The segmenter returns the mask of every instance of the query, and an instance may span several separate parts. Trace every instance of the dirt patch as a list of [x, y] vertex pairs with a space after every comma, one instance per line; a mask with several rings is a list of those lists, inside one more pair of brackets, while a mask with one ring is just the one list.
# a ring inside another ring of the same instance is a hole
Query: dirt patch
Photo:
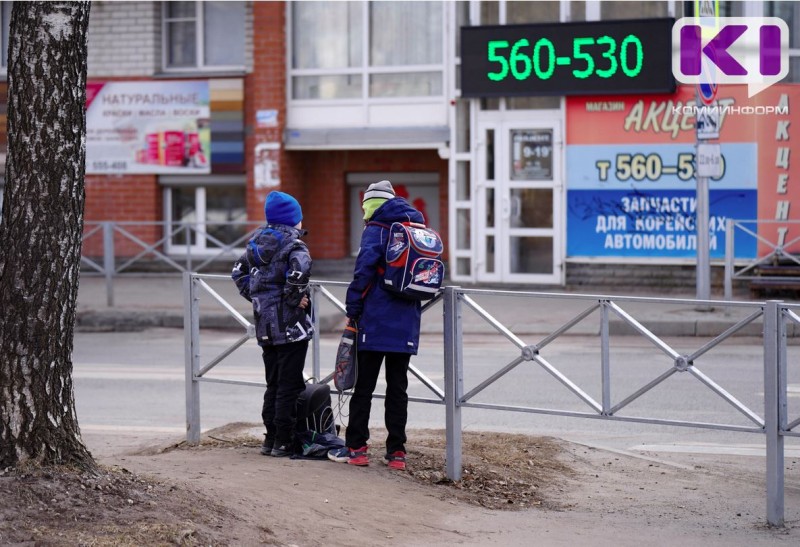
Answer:
[[[101, 467], [99, 474], [88, 474], [65, 468], [5, 471], [0, 474], [0, 544], [128, 546], [143, 545], [224, 545], [230, 543], [230, 525], [236, 519], [232, 510], [197, 489], [134, 473], [121, 466]], [[452, 482], [445, 477], [445, 440], [443, 431], [419, 431], [414, 433], [414, 449], [408, 453], [408, 472], [394, 475], [430, 489], [430, 493], [442, 499], [454, 498], [476, 506], [502, 510], [516, 510], [539, 506], [557, 508], [560, 503], [547, 497], [547, 491], [562, 483], [572, 470], [560, 460], [563, 452], [557, 440], [545, 438], [503, 434], [465, 433], [463, 440], [463, 479]], [[248, 424], [233, 424], [205, 435], [199, 447], [191, 447], [182, 442], [164, 447], [152, 447], [137, 454], [155, 456], [175, 451], [188, 454], [204, 451], [257, 450], [261, 439], [241, 432]], [[271, 526], [266, 522], [259, 543], [273, 543]], [[373, 460], [384, 453], [382, 445], [372, 445]]]
[[445, 443], [442, 431], [421, 431], [415, 433], [413, 449], [409, 452], [409, 470], [408, 477], [423, 484], [439, 485], [447, 489], [442, 493], [447, 496], [453, 495], [457, 498], [471, 504], [492, 509], [505, 510], [516, 510], [540, 506], [555, 509], [563, 508], [563, 503], [554, 496], [547, 495], [563, 485], [565, 479], [574, 475], [572, 468], [564, 462], [565, 452], [560, 442], [553, 438], [495, 433], [464, 433], [462, 441], [462, 478], [458, 481], [450, 481], [445, 474]]
[[5, 471], [0, 478], [0, 544], [129, 546], [144, 545], [190, 545], [215, 543], [220, 536], [218, 530], [231, 515], [229, 510], [200, 493], [134, 474], [121, 467], [101, 467], [97, 473], [86, 473], [67, 468]]
[[[603, 547], [650, 545], [758, 546], [797, 545], [800, 540], [800, 490], [795, 459], [787, 461], [787, 527], [777, 530], [764, 526], [763, 460], [682, 455], [671, 462], [656, 455], [634, 457], [545, 437], [467, 431], [463, 437], [463, 479], [453, 482], [445, 477], [444, 431], [409, 430], [408, 472], [396, 472], [378, 463], [385, 449], [377, 440], [371, 446], [372, 465], [362, 468], [324, 461], [262, 457], [255, 424], [233, 424], [206, 434], [200, 446], [190, 447], [181, 442], [150, 444], [100, 457], [101, 471], [93, 476], [66, 469], [0, 472], [0, 545], [87, 545], [108, 546], [171, 545], [268, 545], [295, 546], [458, 545], [500, 546], [529, 543], [532, 537], [543, 544], [591, 544]], [[373, 431], [373, 439], [385, 438], [385, 431]]]

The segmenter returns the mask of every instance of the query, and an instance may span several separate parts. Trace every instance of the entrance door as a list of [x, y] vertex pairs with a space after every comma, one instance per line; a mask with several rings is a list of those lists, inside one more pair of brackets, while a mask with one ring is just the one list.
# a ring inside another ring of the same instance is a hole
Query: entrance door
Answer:
[[560, 123], [556, 121], [532, 122], [499, 120], [479, 123], [480, 135], [484, 145], [479, 147], [478, 162], [478, 281], [554, 284], [563, 284], [563, 264], [561, 239], [563, 218], [561, 211], [563, 185], [562, 180]]

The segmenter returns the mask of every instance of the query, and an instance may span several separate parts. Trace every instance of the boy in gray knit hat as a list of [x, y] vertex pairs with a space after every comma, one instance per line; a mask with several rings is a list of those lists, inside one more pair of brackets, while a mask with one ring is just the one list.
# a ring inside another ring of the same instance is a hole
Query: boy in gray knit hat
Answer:
[[373, 215], [376, 209], [388, 200], [396, 197], [395, 192], [389, 180], [381, 180], [381, 181], [371, 184], [365, 192], [362, 202], [362, 208], [364, 212], [364, 220], [369, 220]]
[[349, 405], [349, 421], [346, 431], [345, 447], [329, 451], [328, 456], [331, 460], [357, 466], [368, 466], [369, 421], [374, 390], [383, 364], [386, 382], [384, 421], [387, 432], [386, 451], [383, 460], [391, 469], [406, 470], [406, 432], [408, 405], [408, 367], [411, 356], [417, 354], [422, 306], [419, 301], [403, 299], [382, 288], [379, 282], [380, 271], [386, 267], [385, 256], [389, 230], [393, 222], [425, 223], [423, 215], [404, 199], [396, 196], [391, 183], [386, 179], [370, 185], [364, 194], [362, 205], [366, 225], [362, 234], [360, 248], [356, 261], [353, 277], [346, 294], [346, 312], [349, 323], [356, 326], [358, 332], [357, 345], [356, 379]]

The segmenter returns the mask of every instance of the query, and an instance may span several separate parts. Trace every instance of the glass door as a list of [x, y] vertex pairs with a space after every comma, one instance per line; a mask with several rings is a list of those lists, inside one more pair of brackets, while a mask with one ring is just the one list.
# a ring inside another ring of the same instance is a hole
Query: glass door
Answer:
[[563, 261], [561, 249], [562, 217], [562, 180], [560, 123], [554, 122], [512, 122], [499, 120], [479, 125], [483, 144], [480, 148], [478, 167], [481, 182], [478, 193], [478, 276], [480, 281], [555, 284], [563, 284]]

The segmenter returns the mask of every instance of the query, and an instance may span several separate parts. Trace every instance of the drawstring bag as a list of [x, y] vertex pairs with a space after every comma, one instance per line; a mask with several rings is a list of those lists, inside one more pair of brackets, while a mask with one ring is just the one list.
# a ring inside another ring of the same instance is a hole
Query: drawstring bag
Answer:
[[333, 381], [336, 388], [340, 393], [354, 387], [356, 379], [357, 333], [357, 327], [355, 323], [348, 321], [344, 329], [337, 352]]

